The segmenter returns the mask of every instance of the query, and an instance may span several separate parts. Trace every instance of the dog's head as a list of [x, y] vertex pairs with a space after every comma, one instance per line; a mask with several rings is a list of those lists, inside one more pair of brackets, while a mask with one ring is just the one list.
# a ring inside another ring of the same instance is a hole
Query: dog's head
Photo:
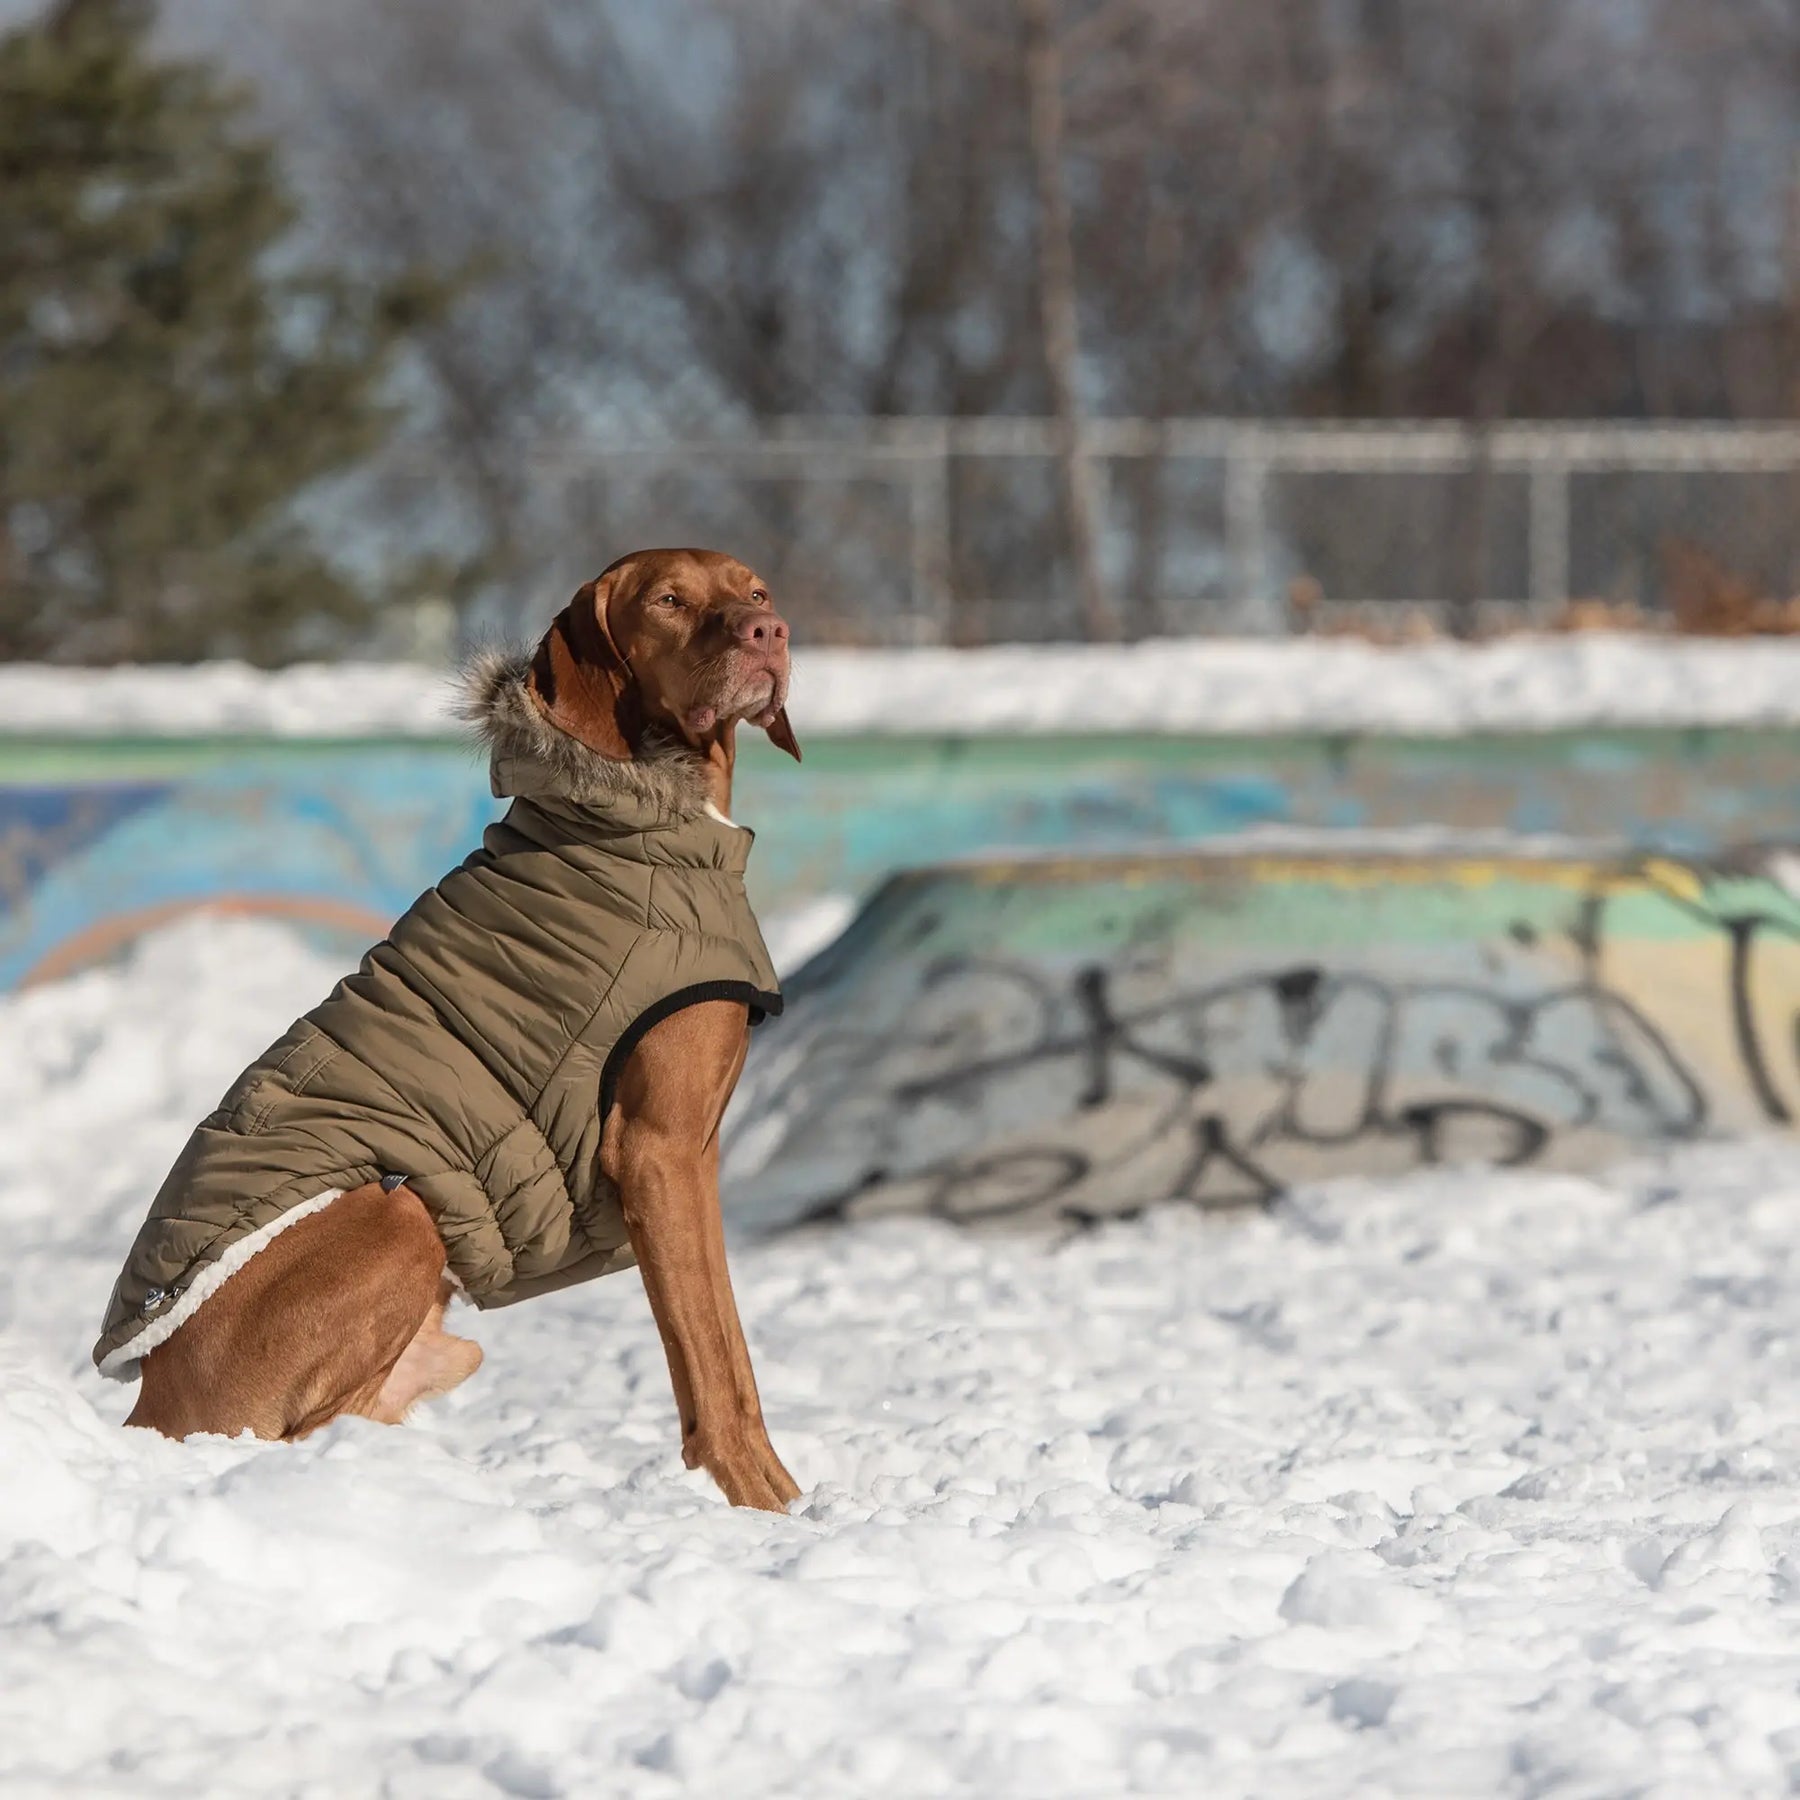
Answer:
[[674, 737], [696, 748], [721, 741], [740, 720], [765, 728], [772, 741], [798, 760], [801, 752], [785, 711], [789, 677], [788, 627], [776, 612], [766, 584], [744, 564], [719, 552], [683, 549], [640, 551], [622, 558], [580, 588], [537, 645], [528, 685], [535, 701], [558, 726], [603, 755], [627, 759], [636, 753], [648, 730]]

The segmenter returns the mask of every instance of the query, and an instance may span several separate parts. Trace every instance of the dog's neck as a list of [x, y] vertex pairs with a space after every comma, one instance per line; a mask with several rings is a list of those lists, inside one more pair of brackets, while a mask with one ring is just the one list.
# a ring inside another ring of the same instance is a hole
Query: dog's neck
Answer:
[[729, 820], [731, 814], [733, 777], [735, 764], [735, 721], [727, 721], [711, 730], [697, 750], [702, 762], [709, 803], [716, 813]]

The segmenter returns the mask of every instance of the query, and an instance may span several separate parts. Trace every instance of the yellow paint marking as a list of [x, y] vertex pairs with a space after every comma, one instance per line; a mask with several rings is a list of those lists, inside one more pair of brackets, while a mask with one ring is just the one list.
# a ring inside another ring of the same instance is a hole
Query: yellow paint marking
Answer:
[[1653, 858], [1643, 864], [1643, 875], [1647, 883], [1690, 902], [1700, 903], [1705, 897], [1705, 883], [1693, 868], [1667, 859]]
[[[1484, 887], [1506, 880], [1578, 891], [1668, 891], [1669, 882], [1651, 883], [1642, 867], [1586, 862], [1477, 857], [1441, 860], [1428, 856], [1388, 859], [1378, 854], [1341, 856], [1252, 853], [1200, 854], [1182, 857], [1041, 859], [950, 865], [934, 873], [962, 876], [986, 887], [1025, 882], [1081, 884], [1103, 882], [1140, 886], [1163, 880], [1199, 877], [1260, 881], [1310, 881], [1359, 888], [1399, 884]], [[1691, 881], [1689, 892], [1699, 893], [1699, 881]]]

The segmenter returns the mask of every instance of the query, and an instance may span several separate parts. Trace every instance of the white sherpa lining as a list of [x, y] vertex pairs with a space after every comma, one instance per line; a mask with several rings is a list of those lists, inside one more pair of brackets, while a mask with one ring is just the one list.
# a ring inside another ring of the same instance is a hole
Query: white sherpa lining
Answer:
[[223, 1255], [201, 1269], [170, 1308], [135, 1336], [111, 1351], [99, 1364], [100, 1374], [115, 1380], [130, 1381], [138, 1377], [142, 1358], [171, 1337], [196, 1312], [200, 1305], [280, 1234], [307, 1217], [320, 1212], [345, 1191], [334, 1188], [287, 1209], [261, 1227], [236, 1240]]

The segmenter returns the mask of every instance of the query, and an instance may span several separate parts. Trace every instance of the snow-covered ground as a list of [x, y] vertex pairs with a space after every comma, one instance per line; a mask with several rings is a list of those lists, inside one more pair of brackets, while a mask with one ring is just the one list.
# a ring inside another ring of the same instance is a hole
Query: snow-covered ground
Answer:
[[460, 1315], [488, 1350], [477, 1379], [400, 1431], [344, 1420], [299, 1447], [162, 1439], [116, 1428], [130, 1397], [87, 1367], [87, 1347], [129, 1232], [193, 1118], [337, 970], [274, 926], [195, 919], [139, 944], [128, 962], [0, 1002], [0, 1788], [15, 1795], [940, 1795], [1671, 1795], [1787, 1791], [1800, 1742], [1800, 1157], [1770, 1145], [1708, 1150], [1602, 1182], [1465, 1174], [1309, 1191], [1268, 1217], [1210, 1218], [1173, 1210], [1055, 1244], [899, 1220], [741, 1246], [734, 1265], [775, 1441], [807, 1491], [788, 1518], [735, 1512], [679, 1461], [663, 1356], [632, 1275], [489, 1316]]
[[[1448, 642], [1389, 648], [1354, 640], [1188, 639], [1118, 647], [1009, 645], [977, 650], [798, 650], [792, 710], [800, 734], [903, 733], [1390, 731], [1428, 734], [1609, 725], [1792, 725], [1800, 722], [1800, 639], [1709, 640], [1616, 634], [1511, 637], [1475, 646]], [[305, 736], [440, 734], [455, 728], [451, 684], [442, 670], [378, 664], [312, 665], [265, 673], [231, 662], [188, 668], [61, 669], [19, 664], [0, 666], [0, 733], [262, 733]]]

